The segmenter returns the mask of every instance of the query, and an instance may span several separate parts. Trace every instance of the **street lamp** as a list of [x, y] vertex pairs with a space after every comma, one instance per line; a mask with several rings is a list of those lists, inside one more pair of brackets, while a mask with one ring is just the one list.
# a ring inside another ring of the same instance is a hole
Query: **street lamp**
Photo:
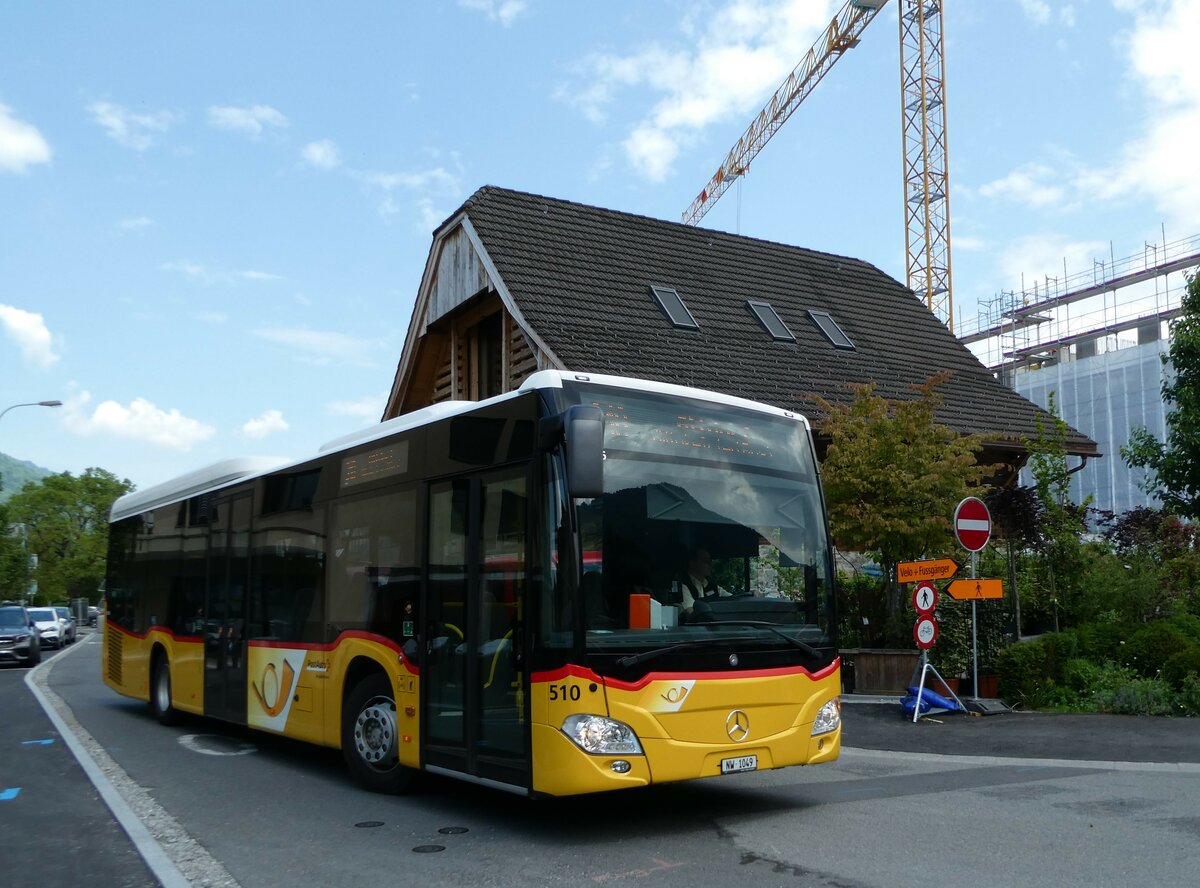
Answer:
[[0, 412], [0, 419], [11, 410], [19, 407], [30, 406], [53, 407], [61, 407], [63, 403], [59, 400], [42, 400], [44, 401], [22, 403], [11, 405]]

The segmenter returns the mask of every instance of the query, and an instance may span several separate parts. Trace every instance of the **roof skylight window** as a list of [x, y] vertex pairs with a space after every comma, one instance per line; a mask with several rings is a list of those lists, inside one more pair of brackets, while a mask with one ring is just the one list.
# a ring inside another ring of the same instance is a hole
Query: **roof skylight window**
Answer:
[[666, 316], [676, 328], [684, 329], [699, 330], [699, 326], [675, 289], [666, 287], [651, 286], [652, 295]]
[[773, 307], [767, 302], [751, 300], [747, 300], [746, 305], [755, 316], [772, 338], [778, 341], [795, 342], [795, 336], [779, 316]]
[[855, 350], [855, 346], [828, 312], [813, 310], [807, 310], [810, 317], [829, 341], [836, 349]]

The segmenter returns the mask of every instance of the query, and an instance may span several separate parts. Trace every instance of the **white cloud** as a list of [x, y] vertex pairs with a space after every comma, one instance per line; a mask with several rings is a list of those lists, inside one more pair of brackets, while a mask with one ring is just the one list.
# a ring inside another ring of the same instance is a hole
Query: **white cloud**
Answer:
[[255, 331], [255, 335], [265, 340], [286, 346], [294, 351], [299, 359], [319, 364], [342, 363], [365, 364], [364, 353], [369, 345], [359, 336], [352, 336], [340, 333], [302, 328], [266, 328]]
[[1030, 162], [1024, 165], [1006, 176], [983, 185], [978, 190], [980, 195], [987, 198], [1002, 198], [1039, 208], [1062, 204], [1066, 198], [1066, 191], [1059, 177], [1058, 172], [1045, 163]]
[[174, 261], [165, 263], [160, 266], [163, 270], [176, 272], [209, 285], [233, 283], [240, 280], [256, 282], [267, 282], [283, 279], [280, 275], [251, 269], [241, 270], [229, 270], [215, 269], [203, 264], [189, 261]]
[[8, 305], [0, 305], [0, 321], [8, 338], [16, 344], [25, 363], [46, 369], [60, 359], [54, 350], [53, 338], [41, 314], [28, 311]]
[[12, 116], [11, 109], [6, 105], [0, 102], [0, 170], [17, 173], [26, 173], [32, 164], [47, 163], [51, 160], [51, 148], [36, 127]]
[[506, 28], [527, 9], [527, 3], [523, 0], [458, 0], [458, 5], [463, 8], [481, 12], [491, 21], [497, 21]]
[[588, 118], [598, 122], [622, 90], [640, 87], [660, 96], [649, 112], [633, 125], [622, 145], [632, 168], [648, 179], [659, 181], [668, 175], [683, 143], [704, 127], [717, 122], [744, 121], [759, 108], [797, 64], [829, 22], [840, 0], [790, 0], [784, 3], [770, 3], [763, 0], [733, 0], [707, 17], [693, 47], [675, 50], [656, 44], [629, 55], [597, 54], [584, 61], [580, 88], [559, 88], [557, 96], [575, 106]]
[[[424, 170], [386, 173], [380, 172], [358, 171], [349, 174], [371, 189], [382, 193], [379, 199], [378, 212], [385, 217], [399, 214], [403, 204], [394, 196], [396, 191], [419, 192], [435, 191], [452, 194], [459, 190], [458, 176], [443, 167], [439, 166]], [[425, 224], [437, 213], [432, 210], [433, 202], [427, 194], [422, 194], [417, 201], [420, 212], [420, 224], [425, 226], [422, 230], [427, 231], [441, 221], [444, 216], [438, 216], [430, 226]]]
[[267, 105], [256, 105], [248, 107], [226, 106], [210, 106], [207, 111], [207, 118], [209, 125], [215, 128], [245, 133], [253, 138], [260, 137], [265, 127], [282, 128], [288, 125], [287, 119], [281, 112]]
[[1170, 227], [1190, 228], [1195, 223], [1196, 207], [1200, 206], [1200, 175], [1195, 174], [1195, 146], [1200, 143], [1200, 53], [1194, 52], [1195, 35], [1200, 34], [1200, 0], [1113, 0], [1115, 8], [1132, 16], [1132, 27], [1124, 39], [1130, 76], [1146, 95], [1144, 124], [1139, 135], [1119, 148], [1108, 165], [1083, 166], [1076, 158], [1062, 153], [1048, 162], [1028, 162], [1006, 176], [980, 187], [977, 192], [984, 197], [1018, 200], [1038, 209], [1056, 205], [1070, 209], [1085, 201], [1090, 203], [1138, 198], [1150, 199]]
[[1043, 25], [1048, 23], [1051, 17], [1051, 9], [1048, 3], [1043, 0], [1019, 0], [1019, 5], [1024, 14], [1037, 25]]
[[136, 217], [129, 217], [121, 219], [118, 224], [119, 230], [132, 232], [145, 229], [154, 225], [153, 219], [145, 216], [140, 216]]
[[218, 311], [205, 311], [196, 313], [192, 316], [197, 320], [210, 325], [222, 325], [228, 323], [229, 317], [227, 313]]
[[135, 113], [117, 104], [105, 101], [96, 101], [89, 106], [88, 110], [94, 120], [105, 130], [109, 137], [123, 146], [142, 152], [154, 145], [158, 134], [165, 133], [179, 118], [170, 111], [161, 111], [150, 113]]
[[340, 153], [336, 144], [330, 140], [326, 139], [309, 143], [301, 150], [301, 158], [308, 165], [322, 169], [334, 169], [341, 164]]
[[327, 410], [333, 414], [376, 420], [382, 416], [386, 396], [380, 395], [369, 395], [353, 401], [339, 401], [328, 403]]
[[1007, 282], [1006, 288], [1016, 290], [1026, 289], [1032, 290], [1035, 284], [1044, 281], [1047, 277], [1059, 280], [1092, 269], [1094, 258], [1108, 256], [1109, 244], [1103, 241], [1072, 241], [1064, 237], [1048, 234], [1039, 234], [1024, 237], [1012, 243], [1001, 253], [999, 261], [1002, 277]]
[[250, 438], [261, 439], [273, 433], [287, 430], [290, 426], [283, 417], [281, 411], [274, 409], [266, 411], [259, 416], [244, 423], [241, 428], [242, 434]]
[[112, 400], [101, 402], [89, 415], [87, 407], [92, 397], [85, 391], [70, 398], [65, 404], [64, 420], [67, 427], [76, 434], [87, 437], [98, 436], [118, 437], [148, 443], [158, 447], [185, 452], [214, 435], [216, 430], [211, 426], [183, 415], [177, 409], [163, 410], [146, 399], [136, 398], [127, 407]]

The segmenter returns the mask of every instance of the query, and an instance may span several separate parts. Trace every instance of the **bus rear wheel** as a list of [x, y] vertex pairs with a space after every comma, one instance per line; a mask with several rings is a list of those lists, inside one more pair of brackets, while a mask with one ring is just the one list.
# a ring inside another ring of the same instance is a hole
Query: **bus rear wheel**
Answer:
[[351, 773], [360, 784], [370, 791], [385, 793], [400, 793], [410, 786], [415, 776], [414, 771], [400, 763], [398, 757], [399, 734], [396, 707], [390, 682], [384, 675], [376, 673], [359, 682], [348, 695], [343, 711], [342, 726], [342, 745], [343, 755]]
[[171, 703], [171, 681], [169, 664], [165, 655], [155, 657], [152, 672], [150, 699], [151, 710], [158, 722], [163, 725], [170, 725], [175, 723], [177, 714]]

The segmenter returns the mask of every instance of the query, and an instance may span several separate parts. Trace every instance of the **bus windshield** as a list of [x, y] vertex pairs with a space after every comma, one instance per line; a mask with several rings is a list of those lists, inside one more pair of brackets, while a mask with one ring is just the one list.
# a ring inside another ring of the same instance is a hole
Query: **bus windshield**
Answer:
[[605, 411], [604, 494], [577, 504], [585, 558], [580, 588], [589, 657], [600, 671], [608, 662], [623, 669], [658, 660], [652, 668], [674, 668], [682, 663], [703, 668], [704, 661], [740, 652], [746, 668], [800, 662], [819, 668], [837, 656], [832, 635], [832, 594], [830, 554], [814, 458], [805, 425], [794, 419], [708, 402], [694, 402], [645, 393], [593, 393], [580, 399]]

